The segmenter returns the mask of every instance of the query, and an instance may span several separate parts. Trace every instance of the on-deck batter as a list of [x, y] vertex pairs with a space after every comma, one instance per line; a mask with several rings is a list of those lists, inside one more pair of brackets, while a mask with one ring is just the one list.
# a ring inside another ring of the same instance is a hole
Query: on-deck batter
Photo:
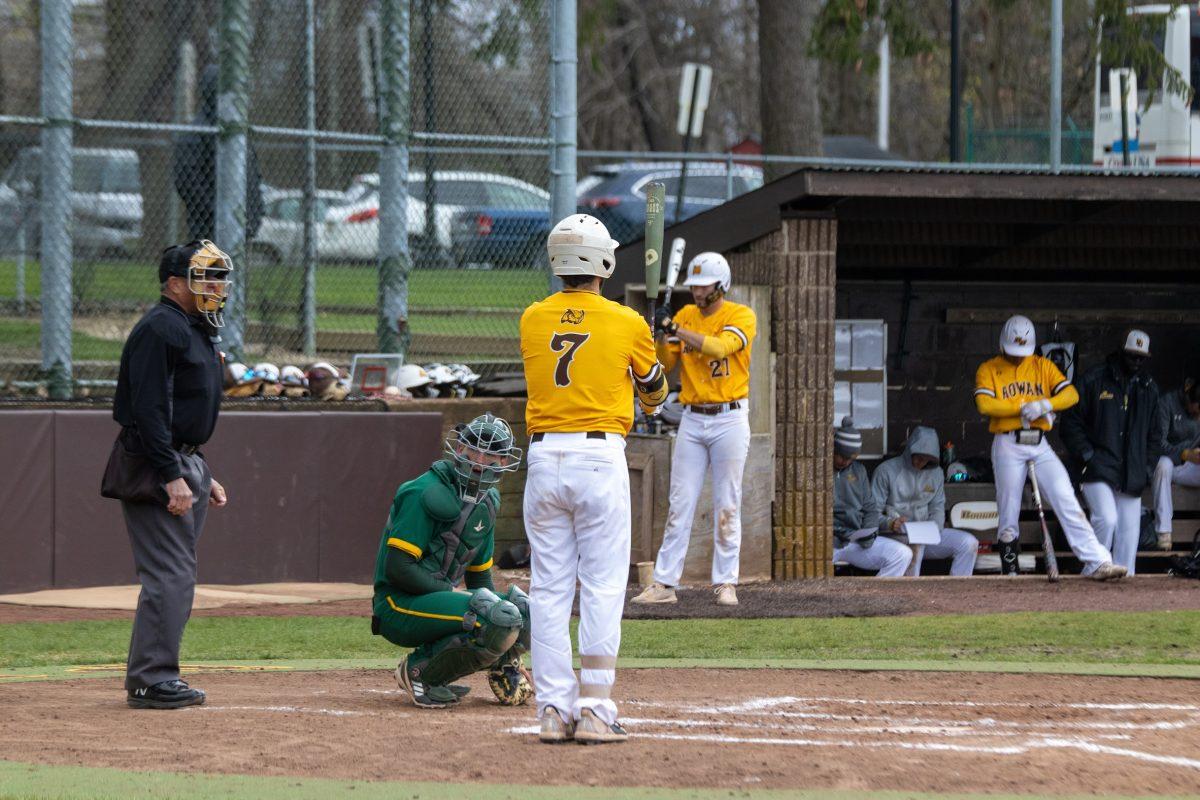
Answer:
[[676, 603], [675, 587], [682, 576], [695, 510], [706, 474], [711, 466], [713, 505], [713, 560], [711, 576], [718, 605], [736, 605], [741, 535], [741, 498], [743, 473], [749, 447], [748, 391], [751, 348], [756, 332], [756, 316], [750, 307], [724, 299], [731, 285], [731, 272], [725, 257], [712, 251], [698, 254], [689, 265], [684, 285], [689, 287], [695, 304], [683, 307], [672, 319], [669, 307], [660, 308], [656, 319], [657, 353], [668, 372], [680, 363], [682, 382], [680, 401], [684, 407], [672, 458], [668, 520], [654, 570], [654, 583], [631, 601], [639, 603]]
[[[559, 222], [547, 237], [552, 273], [563, 278], [564, 290], [529, 306], [520, 320], [521, 348], [528, 390], [527, 425], [531, 435], [523, 510], [531, 551], [532, 659], [542, 742], [623, 742], [628, 736], [617, 720], [617, 708], [610, 696], [614, 680], [631, 544], [631, 511], [624, 437], [632, 426], [634, 389], [645, 411], [656, 414], [667, 395], [666, 381], [646, 322], [631, 309], [601, 297], [600, 285], [614, 271], [616, 244], [602, 223], [589, 215], [573, 215]], [[569, 623], [577, 579], [580, 585], [580, 681], [574, 676]]]
[[1005, 323], [1000, 340], [1001, 354], [983, 363], [977, 371], [974, 396], [979, 413], [990, 418], [989, 430], [994, 434], [992, 456], [999, 515], [997, 545], [1006, 572], [1016, 572], [1019, 533], [1018, 520], [1029, 463], [1035, 464], [1041, 493], [1056, 514], [1071, 547], [1083, 565], [1083, 574], [1098, 580], [1122, 578], [1127, 570], [1112, 563], [1111, 555], [1099, 543], [1075, 495], [1067, 471], [1044, 436], [1052, 427], [1055, 412], [1062, 412], [1079, 401], [1075, 389], [1051, 360], [1035, 354], [1035, 331], [1030, 319], [1016, 314]]

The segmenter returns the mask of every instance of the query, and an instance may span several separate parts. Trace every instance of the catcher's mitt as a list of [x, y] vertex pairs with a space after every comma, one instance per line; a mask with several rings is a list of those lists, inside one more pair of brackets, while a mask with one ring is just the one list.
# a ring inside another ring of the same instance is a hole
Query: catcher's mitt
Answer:
[[489, 671], [487, 677], [489, 686], [501, 705], [508, 706], [517, 706], [525, 704], [534, 693], [532, 682], [526, 669], [509, 664]]

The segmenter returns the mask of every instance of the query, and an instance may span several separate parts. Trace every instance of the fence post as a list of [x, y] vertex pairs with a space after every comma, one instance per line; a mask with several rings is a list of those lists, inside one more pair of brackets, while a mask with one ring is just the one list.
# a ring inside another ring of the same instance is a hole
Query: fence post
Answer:
[[[553, 33], [552, 54], [552, 89], [551, 130], [554, 152], [551, 180], [551, 225], [576, 211], [575, 193], [577, 148], [577, 75], [577, 32], [576, 0], [552, 0]], [[555, 291], [561, 288], [561, 281], [550, 275], [550, 290]]]
[[1063, 16], [1062, 0], [1051, 0], [1051, 46], [1050, 69], [1049, 160], [1051, 171], [1058, 172], [1061, 168], [1062, 62], [1063, 28]]
[[408, 141], [410, 130], [409, 19], [409, 0], [383, 0], [381, 11], [382, 35], [380, 88], [381, 92], [380, 124], [383, 143], [380, 158], [379, 255], [379, 287], [377, 332], [380, 352], [398, 353], [406, 357], [411, 337], [408, 320], [408, 279], [411, 269], [407, 220], [407, 179], [409, 159]]
[[73, 55], [72, 2], [68, 0], [43, 0], [41, 7], [42, 109], [45, 125], [41, 132], [41, 289], [42, 311], [41, 343], [42, 369], [47, 372], [48, 390], [52, 399], [69, 399], [72, 392], [72, 247], [73, 121]]
[[304, 275], [302, 291], [302, 352], [311, 358], [316, 353], [316, 264], [318, 255], [316, 237], [316, 211], [317, 207], [316, 188], [316, 142], [314, 133], [316, 128], [315, 28], [315, 0], [305, 0], [305, 122], [308, 134], [305, 140], [305, 172], [303, 245], [304, 249]]
[[225, 347], [237, 360], [245, 360], [246, 311], [250, 271], [246, 257], [247, 133], [248, 127], [249, 49], [249, 0], [222, 0], [220, 26], [219, 73], [217, 113], [218, 122], [215, 228], [216, 244], [229, 254], [235, 265], [241, 269], [234, 273], [226, 318]]

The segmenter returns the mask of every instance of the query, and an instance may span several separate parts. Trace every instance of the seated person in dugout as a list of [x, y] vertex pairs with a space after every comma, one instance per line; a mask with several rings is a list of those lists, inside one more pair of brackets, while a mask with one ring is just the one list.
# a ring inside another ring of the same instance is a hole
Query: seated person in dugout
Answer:
[[1158, 409], [1161, 424], [1166, 433], [1164, 450], [1155, 467], [1152, 480], [1155, 508], [1155, 526], [1159, 549], [1170, 551], [1173, 516], [1172, 484], [1200, 489], [1200, 383], [1190, 382], [1182, 389], [1163, 395], [1160, 399]]
[[[501, 499], [496, 486], [503, 473], [516, 471], [522, 456], [507, 422], [488, 413], [456, 427], [445, 441], [445, 457], [418, 477], [398, 487], [381, 540], [375, 568], [372, 632], [399, 646], [417, 648], [399, 662], [395, 676], [400, 687], [418, 708], [443, 708], [456, 704], [469, 690], [453, 682], [478, 671], [486, 670], [490, 687], [502, 705], [522, 705], [532, 694], [532, 685], [520, 659], [530, 646], [529, 597], [514, 584], [503, 597], [496, 593], [492, 578], [495, 520]], [[465, 577], [465, 591], [455, 589]]]
[[872, 492], [866, 469], [857, 459], [862, 447], [862, 435], [854, 428], [852, 417], [846, 416], [834, 433], [834, 497], [833, 523], [835, 542], [834, 561], [848, 563], [860, 569], [877, 571], [877, 577], [899, 577], [905, 574], [913, 558], [912, 549], [893, 539], [878, 536], [880, 512]]
[[920, 426], [914, 428], [901, 455], [883, 462], [875, 471], [872, 480], [872, 493], [883, 514], [879, 529], [882, 534], [903, 535], [906, 522], [935, 522], [940, 530], [940, 543], [927, 545], [916, 545], [909, 574], [919, 576], [923, 558], [952, 558], [950, 570], [951, 576], [969, 576], [973, 574], [979, 542], [969, 533], [945, 527], [944, 476], [939, 463], [939, 438], [932, 428]]

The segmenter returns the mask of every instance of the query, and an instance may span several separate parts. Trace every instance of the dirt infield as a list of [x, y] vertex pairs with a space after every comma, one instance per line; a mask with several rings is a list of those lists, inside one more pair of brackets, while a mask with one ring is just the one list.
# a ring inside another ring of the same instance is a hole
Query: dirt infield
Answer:
[[[1200, 609], [1200, 581], [1151, 574], [1115, 583], [1099, 583], [1071, 576], [1051, 585], [1043, 577], [897, 580], [846, 578], [745, 585], [738, 588], [740, 603], [737, 607], [718, 607], [709, 588], [680, 589], [678, 604], [665, 606], [640, 606], [627, 603], [625, 615], [627, 619], [725, 617], [750, 618], [777, 617], [850, 617], [990, 613], [1009, 611], [1140, 611]], [[370, 604], [363, 599], [295, 605], [234, 605], [194, 612], [194, 616], [370, 616]], [[73, 621], [99, 619], [132, 619], [130, 611], [19, 606], [0, 603], [0, 623]], [[511, 577], [527, 588], [527, 575], [506, 574], [498, 583], [505, 588]], [[629, 588], [628, 598], [637, 593], [636, 587]]]
[[497, 707], [481, 678], [469, 679], [473, 692], [458, 709], [422, 712], [407, 704], [387, 671], [213, 673], [193, 679], [211, 693], [208, 706], [173, 712], [128, 711], [118, 679], [0, 685], [0, 750], [7, 759], [40, 763], [180, 771], [387, 780], [458, 781], [521, 784], [738, 788], [885, 789], [960, 792], [1167, 794], [1191, 791], [1200, 781], [1200, 713], [1194, 681], [939, 673], [861, 673], [699, 669], [695, 670], [622, 670], [616, 695], [632, 737], [627, 745], [592, 748], [537, 743], [532, 709]]

